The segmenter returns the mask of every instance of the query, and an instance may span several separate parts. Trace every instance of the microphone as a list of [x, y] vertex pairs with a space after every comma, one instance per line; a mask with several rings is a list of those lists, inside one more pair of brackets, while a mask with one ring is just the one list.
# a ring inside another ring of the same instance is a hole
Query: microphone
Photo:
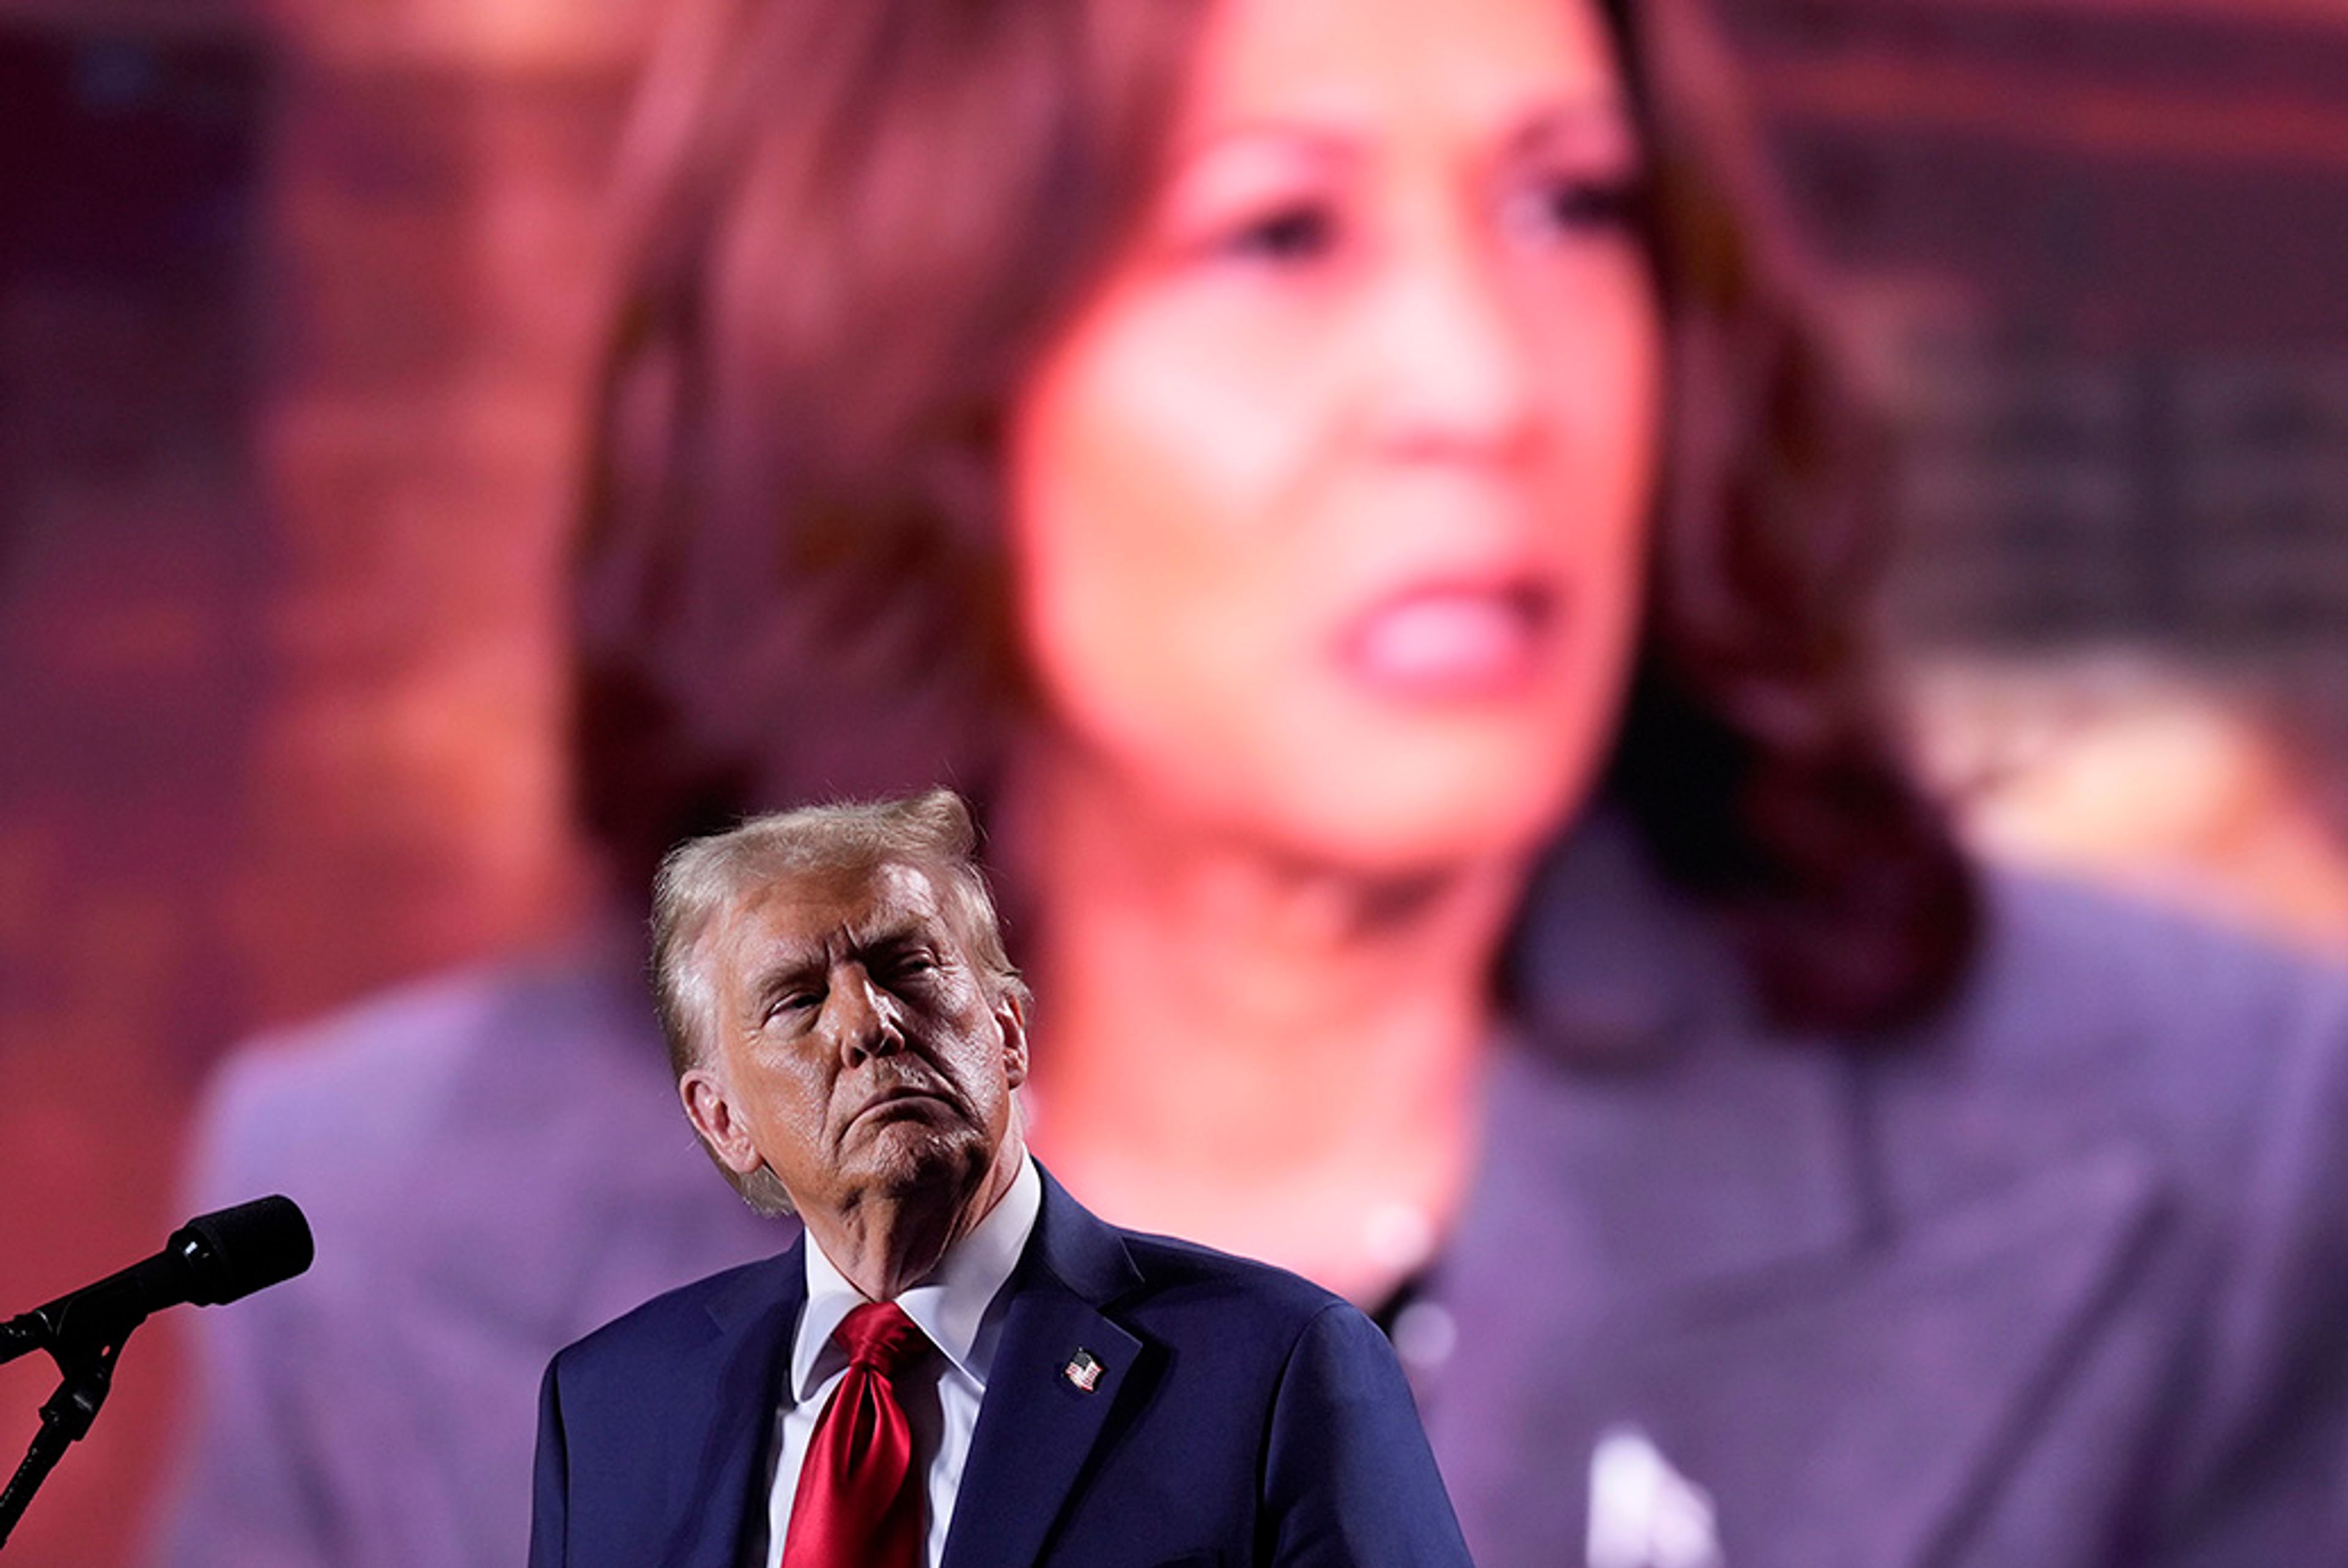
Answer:
[[314, 1243], [307, 1221], [291, 1199], [274, 1194], [196, 1217], [172, 1235], [160, 1253], [0, 1325], [0, 1363], [37, 1349], [48, 1351], [63, 1377], [57, 1389], [40, 1411], [41, 1424], [25, 1458], [0, 1493], [0, 1546], [4, 1546], [35, 1494], [69, 1445], [86, 1436], [108, 1395], [116, 1365], [129, 1335], [153, 1312], [185, 1302], [207, 1307], [231, 1302], [304, 1272], [314, 1260]]
[[306, 1219], [292, 1199], [273, 1194], [196, 1217], [173, 1233], [160, 1253], [0, 1325], [0, 1362], [40, 1348], [68, 1353], [114, 1347], [155, 1311], [183, 1303], [205, 1306], [222, 1305], [297, 1276], [311, 1266], [314, 1244]]

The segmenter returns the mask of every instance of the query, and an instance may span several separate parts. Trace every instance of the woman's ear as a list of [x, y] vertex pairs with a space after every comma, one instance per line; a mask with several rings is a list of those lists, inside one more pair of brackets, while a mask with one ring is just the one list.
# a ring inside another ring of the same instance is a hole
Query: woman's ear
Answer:
[[688, 1118], [722, 1165], [740, 1176], [747, 1176], [760, 1168], [765, 1159], [752, 1142], [747, 1125], [738, 1115], [717, 1074], [710, 1069], [698, 1067], [688, 1070], [678, 1081], [679, 1093]]

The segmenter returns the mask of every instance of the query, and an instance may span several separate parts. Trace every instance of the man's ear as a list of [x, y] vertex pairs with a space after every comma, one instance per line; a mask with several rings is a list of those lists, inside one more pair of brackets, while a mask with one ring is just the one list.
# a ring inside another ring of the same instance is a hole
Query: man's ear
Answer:
[[706, 1067], [694, 1067], [682, 1075], [677, 1085], [687, 1117], [722, 1165], [738, 1175], [748, 1176], [765, 1163], [717, 1074]]
[[1017, 992], [1006, 989], [997, 999], [994, 1010], [1001, 1031], [1006, 1081], [1014, 1090], [1023, 1085], [1028, 1074], [1029, 1060], [1024, 1001]]

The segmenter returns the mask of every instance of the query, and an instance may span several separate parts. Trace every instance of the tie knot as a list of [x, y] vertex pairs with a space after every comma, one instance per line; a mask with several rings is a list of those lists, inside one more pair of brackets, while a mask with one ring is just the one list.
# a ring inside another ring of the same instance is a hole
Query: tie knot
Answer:
[[924, 1335], [894, 1302], [870, 1302], [851, 1310], [834, 1332], [833, 1340], [848, 1353], [851, 1365], [870, 1368], [889, 1378], [913, 1361], [926, 1344]]

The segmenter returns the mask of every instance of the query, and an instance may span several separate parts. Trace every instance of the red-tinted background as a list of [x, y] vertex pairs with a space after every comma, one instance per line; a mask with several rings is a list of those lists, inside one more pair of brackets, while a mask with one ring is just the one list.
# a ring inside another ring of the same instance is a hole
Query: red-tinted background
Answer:
[[[185, 1121], [209, 1066], [237, 1040], [407, 975], [551, 934], [579, 904], [556, 749], [556, 583], [605, 163], [635, 51], [635, 0], [285, 0], [265, 11], [210, 0], [0, 0], [0, 1312], [20, 1309], [153, 1249], [171, 1225]], [[1803, 231], [1835, 280], [1907, 432], [1892, 625], [1917, 693], [1924, 756], [2005, 852], [2058, 859], [2348, 955], [2348, 856], [2340, 829], [2348, 699], [2348, 14], [2333, 0], [1724, 0]], [[117, 1564], [132, 1553], [168, 1436], [178, 1372], [168, 1319], [141, 1333], [98, 1435], [67, 1458], [17, 1539], [11, 1563]], [[0, 1464], [29, 1438], [49, 1369], [31, 1360], [0, 1370]]]

